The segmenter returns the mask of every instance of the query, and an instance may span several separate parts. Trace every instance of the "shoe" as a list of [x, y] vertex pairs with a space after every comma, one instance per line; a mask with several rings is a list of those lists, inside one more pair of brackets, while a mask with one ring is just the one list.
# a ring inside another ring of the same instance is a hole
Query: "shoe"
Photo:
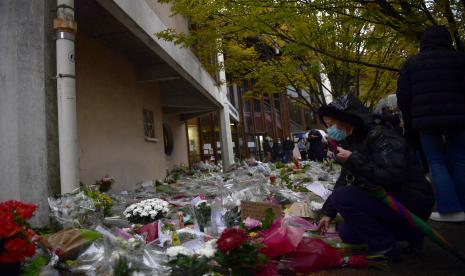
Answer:
[[433, 212], [430, 217], [431, 220], [441, 222], [465, 222], [465, 213], [463, 212], [457, 212], [445, 213], [441, 214], [437, 212]]

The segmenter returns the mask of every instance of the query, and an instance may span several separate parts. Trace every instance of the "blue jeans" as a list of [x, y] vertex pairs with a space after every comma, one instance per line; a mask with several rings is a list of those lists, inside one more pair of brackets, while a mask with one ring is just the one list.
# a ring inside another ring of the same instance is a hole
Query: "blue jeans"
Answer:
[[421, 143], [429, 164], [433, 185], [435, 192], [438, 213], [445, 213], [456, 212], [465, 210], [465, 130], [453, 130], [439, 131], [428, 131], [420, 132]]

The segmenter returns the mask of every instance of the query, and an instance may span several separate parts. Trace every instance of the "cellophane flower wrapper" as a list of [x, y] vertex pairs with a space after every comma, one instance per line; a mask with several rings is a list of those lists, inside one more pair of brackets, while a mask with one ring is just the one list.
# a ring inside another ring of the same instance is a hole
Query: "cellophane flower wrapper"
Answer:
[[176, 230], [176, 232], [178, 236], [181, 241], [181, 243], [184, 243], [190, 241], [199, 239], [204, 241], [212, 238], [211, 236], [207, 235], [207, 234], [191, 228], [187, 227], [184, 228]]
[[205, 196], [201, 195], [196, 197], [192, 200], [190, 208], [192, 216], [193, 216], [194, 220], [194, 229], [199, 230], [197, 231], [206, 232], [208, 229], [207, 228], [211, 227], [211, 206], [209, 202], [205, 199]]
[[122, 238], [115, 235], [109, 230], [103, 227], [99, 226], [95, 229], [102, 234], [104, 238], [95, 242], [84, 252], [76, 259], [75, 265], [71, 268], [71, 272], [76, 273], [82, 273], [86, 275], [113, 275], [113, 267], [119, 258], [125, 258], [132, 268], [142, 275], [169, 275], [169, 268], [165, 265], [167, 260], [163, 251], [154, 247], [147, 246], [144, 241], [143, 237], [136, 235], [127, 241]]
[[300, 273], [308, 273], [326, 269], [344, 267], [363, 268], [367, 268], [367, 261], [365, 256], [357, 256], [345, 257], [338, 251], [320, 239], [310, 238], [304, 238], [299, 244], [297, 248], [291, 253], [282, 259], [281, 262], [290, 268], [295, 272]]
[[226, 212], [226, 211], [223, 207], [222, 199], [218, 197], [211, 203], [211, 234], [216, 237], [220, 237], [219, 236], [226, 228], [225, 220], [224, 219]]
[[260, 236], [262, 237], [262, 242], [264, 245], [260, 252], [266, 255], [271, 259], [282, 255], [291, 252], [296, 249], [303, 237], [305, 230], [303, 227], [290, 225], [286, 223], [284, 217], [280, 216], [272, 224], [269, 229], [260, 232]]
[[[48, 198], [48, 201], [52, 216], [61, 224], [65, 227], [76, 226], [93, 226], [99, 223], [100, 217], [96, 212], [96, 207], [93, 200], [85, 195], [83, 191], [77, 191], [72, 193], [64, 195], [58, 198]], [[97, 215], [99, 217], [94, 217]]]
[[158, 221], [154, 222], [152, 222], [144, 225], [136, 231], [141, 235], [144, 236], [146, 243], [150, 243], [158, 239]]

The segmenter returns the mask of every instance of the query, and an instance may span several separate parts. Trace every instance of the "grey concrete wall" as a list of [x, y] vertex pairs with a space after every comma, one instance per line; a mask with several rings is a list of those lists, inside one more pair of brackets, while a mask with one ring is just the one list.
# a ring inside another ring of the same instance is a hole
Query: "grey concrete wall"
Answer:
[[54, 82], [50, 79], [53, 75], [54, 61], [53, 34], [51, 22], [54, 14], [49, 10], [53, 9], [53, 1], [47, 0], [1, 0], [0, 5], [0, 180], [0, 201], [15, 199], [36, 204], [40, 209], [32, 223], [41, 226], [48, 223], [48, 211], [47, 198], [50, 193], [56, 190], [58, 183], [56, 119], [56, 97]]

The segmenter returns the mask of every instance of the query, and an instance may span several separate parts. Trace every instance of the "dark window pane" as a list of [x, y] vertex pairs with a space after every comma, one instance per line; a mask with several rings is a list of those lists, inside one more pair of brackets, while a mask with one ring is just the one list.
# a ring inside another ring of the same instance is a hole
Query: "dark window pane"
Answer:
[[145, 109], [143, 111], [143, 118], [144, 132], [144, 136], [148, 138], [155, 138], [154, 123], [154, 114], [152, 111]]

